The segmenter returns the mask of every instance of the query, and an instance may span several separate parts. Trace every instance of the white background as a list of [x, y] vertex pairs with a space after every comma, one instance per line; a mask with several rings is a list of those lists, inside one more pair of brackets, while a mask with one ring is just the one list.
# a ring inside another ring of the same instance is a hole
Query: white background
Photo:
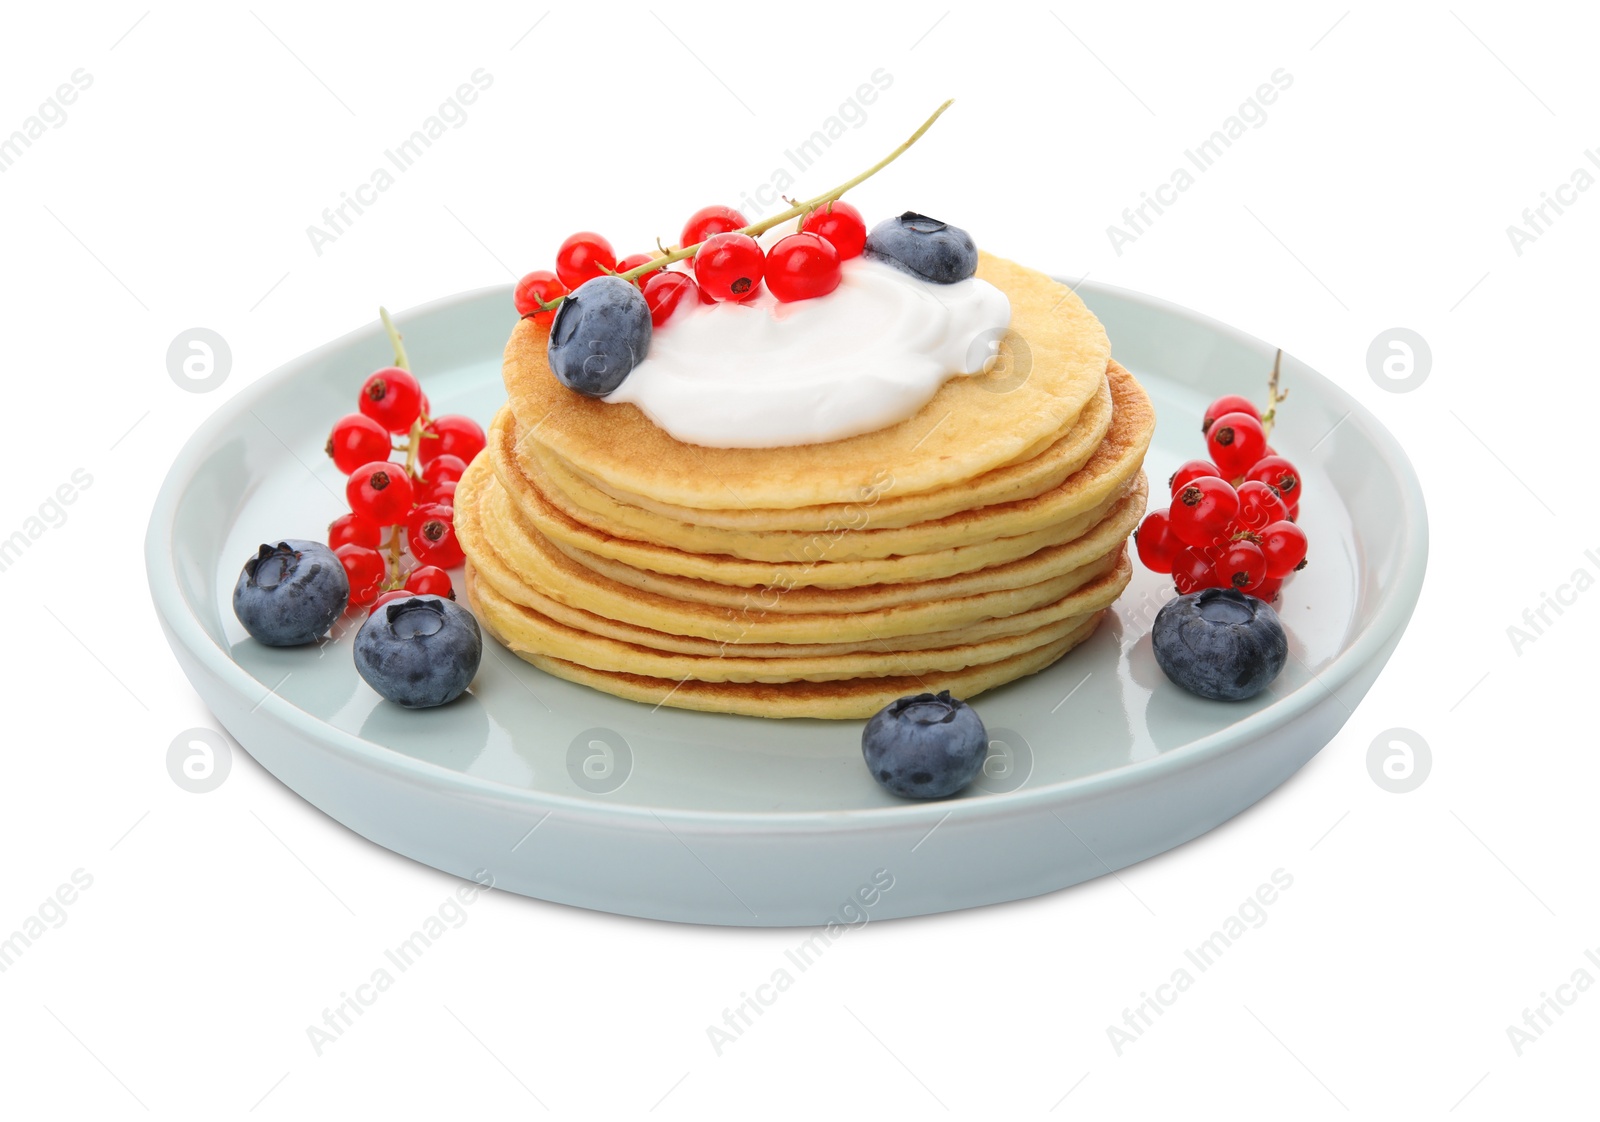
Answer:
[[[0, 135], [16, 127], [80, 67], [94, 83], [0, 178], [0, 322], [5, 323], [8, 461], [0, 527], [8, 535], [80, 467], [95, 483], [0, 581], [8, 623], [0, 932], [9, 932], [80, 867], [94, 883], [0, 979], [0, 1093], [11, 1115], [262, 1117], [488, 1116], [549, 1110], [704, 1115], [1024, 1113], [1506, 1117], [1591, 1100], [1600, 993], [1587, 991], [1518, 1056], [1505, 1031], [1600, 949], [1595, 880], [1594, 627], [1600, 595], [1587, 593], [1519, 652], [1506, 632], [1600, 549], [1593, 504], [1594, 262], [1600, 191], [1588, 192], [1518, 256], [1505, 231], [1600, 146], [1593, 82], [1595, 27], [1578, 5], [1242, 5], [690, 6], [338, 5], [264, 1], [262, 5], [32, 5], [8, 9], [0, 39]], [[371, 317], [546, 265], [567, 231], [597, 227], [628, 249], [673, 234], [697, 205], [739, 200], [880, 67], [893, 84], [797, 188], [813, 194], [871, 164], [947, 96], [958, 103], [912, 155], [852, 197], [870, 216], [909, 207], [954, 219], [1003, 256], [1160, 295], [1281, 344], [1363, 400], [1406, 444], [1429, 496], [1433, 554], [1422, 604], [1390, 667], [1335, 741], [1275, 796], [1207, 837], [1121, 873], [1044, 899], [852, 931], [737, 1043], [715, 1054], [705, 1029], [776, 969], [804, 932], [715, 930], [614, 918], [492, 893], [340, 1041], [315, 1056], [305, 1030], [460, 883], [358, 840], [236, 752], [232, 776], [210, 795], [185, 793], [166, 774], [165, 749], [178, 730], [213, 724], [159, 638], [140, 561], [144, 521], [168, 462], [196, 425], [254, 378]], [[480, 66], [495, 79], [468, 116], [320, 256], [305, 231]], [[1105, 231], [1279, 67], [1295, 79], [1268, 116], [1120, 256]], [[1106, 1033], [1278, 867], [1295, 878], [1268, 917], [1120, 1056]], [[215, 393], [183, 393], [164, 365], [169, 341], [198, 324], [230, 341], [235, 369]], [[1368, 775], [1368, 744], [1393, 725], [1415, 730], [1433, 749], [1432, 773], [1411, 794], [1389, 794]], [[1368, 343], [1395, 325], [1421, 332], [1435, 361], [1425, 385], [1396, 395], [1368, 377]]]

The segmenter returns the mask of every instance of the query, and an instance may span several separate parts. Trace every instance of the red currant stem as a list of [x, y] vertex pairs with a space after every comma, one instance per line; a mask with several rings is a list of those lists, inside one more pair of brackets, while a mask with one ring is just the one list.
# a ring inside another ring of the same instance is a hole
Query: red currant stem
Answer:
[[386, 309], [380, 305], [380, 317], [393, 348], [395, 359], [395, 366], [401, 369], [410, 370], [408, 358], [402, 341], [402, 337]]
[[[755, 237], [807, 211], [833, 201], [885, 168], [906, 151], [929, 130], [934, 123], [953, 103], [951, 99], [946, 101], [901, 144], [881, 160], [863, 172], [826, 192], [791, 207], [759, 222], [754, 223], [736, 232]], [[703, 243], [665, 251], [662, 256], [629, 270], [614, 275], [631, 282], [645, 273], [693, 256]], [[540, 311], [548, 311], [558, 307], [564, 298], [557, 297], [549, 301], [540, 301]]]
[[1261, 422], [1265, 436], [1270, 437], [1275, 419], [1276, 406], [1287, 398], [1288, 390], [1279, 391], [1279, 383], [1283, 350], [1279, 348], [1276, 353], [1273, 369], [1269, 381], [1268, 407], [1261, 417]]

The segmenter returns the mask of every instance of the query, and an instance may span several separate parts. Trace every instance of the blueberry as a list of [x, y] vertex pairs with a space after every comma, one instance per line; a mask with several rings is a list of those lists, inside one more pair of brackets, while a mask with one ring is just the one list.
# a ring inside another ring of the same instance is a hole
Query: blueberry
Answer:
[[941, 798], [955, 793], [972, 781], [981, 769], [988, 752], [988, 734], [974, 710], [945, 691], [900, 698], [876, 714], [864, 728], [861, 747], [867, 765], [880, 784], [893, 794], [913, 798]]
[[420, 595], [393, 600], [374, 611], [358, 632], [354, 645], [354, 662], [359, 673], [374, 690], [390, 701], [405, 708], [428, 708], [452, 701], [464, 692], [476, 673], [483, 653], [480, 627], [470, 611], [453, 601], [436, 595]]
[[935, 283], [948, 284], [969, 278], [975, 273], [978, 259], [975, 243], [966, 231], [920, 214], [909, 211], [878, 223], [866, 237], [864, 256], [881, 259], [913, 275]]
[[341, 562], [326, 545], [313, 541], [290, 539], [260, 545], [257, 555], [246, 561], [233, 591], [232, 604], [235, 614], [252, 637], [264, 645], [279, 647], [303, 645], [319, 641], [344, 611], [349, 599], [349, 581]]
[[1288, 650], [1286, 633], [1275, 611], [1266, 602], [1232, 589], [1210, 588], [1170, 600], [1158, 613], [1151, 636], [1156, 661], [1171, 680], [1190, 692], [1212, 700], [1245, 700], [1265, 689], [1283, 669]]
[[549, 363], [558, 380], [573, 391], [593, 397], [602, 397], [614, 391], [648, 352], [652, 333], [651, 311], [638, 287], [617, 277], [603, 274], [583, 283], [563, 299], [552, 322], [548, 346]]

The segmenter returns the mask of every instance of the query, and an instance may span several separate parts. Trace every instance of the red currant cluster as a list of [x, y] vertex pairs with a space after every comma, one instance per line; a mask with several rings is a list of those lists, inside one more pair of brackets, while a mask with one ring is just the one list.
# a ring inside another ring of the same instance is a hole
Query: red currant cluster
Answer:
[[1171, 507], [1150, 512], [1134, 535], [1142, 563], [1153, 572], [1172, 574], [1177, 591], [1184, 595], [1209, 587], [1233, 588], [1270, 603], [1276, 599], [1284, 579], [1304, 565], [1309, 541], [1297, 523], [1302, 480], [1295, 466], [1268, 446], [1268, 435], [1279, 396], [1274, 372], [1271, 404], [1264, 423], [1262, 414], [1249, 400], [1232, 394], [1218, 399], [1206, 410], [1202, 426], [1210, 459], [1186, 461], [1170, 478]]
[[454, 597], [452, 582], [446, 570], [461, 564], [464, 558], [453, 527], [453, 498], [457, 481], [487, 441], [481, 427], [463, 415], [432, 416], [417, 379], [406, 368], [404, 353], [391, 327], [398, 364], [374, 372], [361, 386], [358, 411], [336, 422], [325, 448], [339, 470], [347, 475], [346, 495], [351, 511], [330, 523], [328, 541], [349, 576], [351, 606], [376, 606], [403, 595], [430, 594]]
[[680, 236], [680, 247], [693, 253], [677, 259], [686, 262], [683, 269], [674, 268], [668, 258], [678, 251], [663, 251], [658, 257], [640, 252], [618, 260], [609, 241], [595, 232], [580, 232], [567, 237], [557, 252], [554, 272], [540, 269], [525, 275], [515, 288], [514, 303], [520, 315], [548, 324], [555, 314], [551, 303], [589, 280], [605, 274], [619, 275], [640, 287], [651, 312], [653, 326], [660, 327], [685, 300], [696, 297], [700, 303], [745, 302], [757, 296], [763, 282], [779, 301], [790, 302], [827, 295], [841, 283], [841, 261], [860, 255], [868, 234], [863, 220], [855, 206], [837, 199], [805, 212], [797, 231], [782, 238], [766, 251], [750, 233], [751, 225], [736, 209], [718, 205], [707, 206], [691, 215]]

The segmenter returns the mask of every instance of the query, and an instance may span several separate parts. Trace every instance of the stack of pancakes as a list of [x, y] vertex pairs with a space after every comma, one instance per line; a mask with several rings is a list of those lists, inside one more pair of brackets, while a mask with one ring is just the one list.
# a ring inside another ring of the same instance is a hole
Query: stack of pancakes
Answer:
[[632, 405], [592, 401], [560, 386], [546, 364], [547, 327], [523, 319], [507, 345], [504, 370], [509, 400], [455, 494], [456, 530], [469, 560], [465, 592], [488, 632], [520, 656], [551, 674], [648, 704], [771, 717], [862, 718], [905, 694], [946, 689], [963, 698], [1043, 669], [1088, 637], [1131, 576], [1125, 541], [1146, 510], [1144, 458], [1155, 416], [1138, 382], [1113, 361], [1103, 327], [1070, 290], [1040, 273], [983, 254], [977, 274], [1007, 292], [1013, 320], [989, 374], [950, 378], [920, 412], [888, 428], [825, 444], [745, 449], [709, 448], [678, 442]]

